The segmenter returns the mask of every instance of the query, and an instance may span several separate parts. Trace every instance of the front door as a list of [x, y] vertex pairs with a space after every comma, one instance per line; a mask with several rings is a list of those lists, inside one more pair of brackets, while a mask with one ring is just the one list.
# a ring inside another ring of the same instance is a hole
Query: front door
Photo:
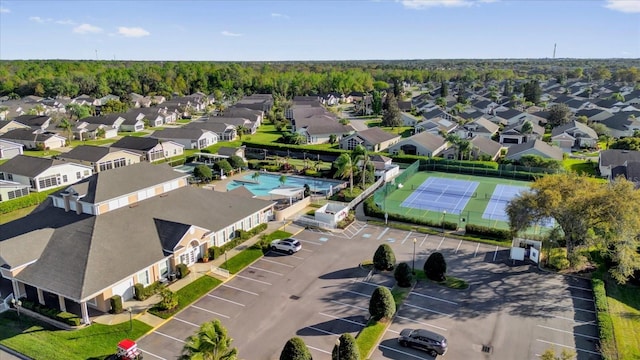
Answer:
[[200, 247], [198, 242], [197, 241], [193, 241], [190, 243], [190, 247], [188, 253], [188, 264], [186, 265], [190, 266], [197, 262], [200, 256]]

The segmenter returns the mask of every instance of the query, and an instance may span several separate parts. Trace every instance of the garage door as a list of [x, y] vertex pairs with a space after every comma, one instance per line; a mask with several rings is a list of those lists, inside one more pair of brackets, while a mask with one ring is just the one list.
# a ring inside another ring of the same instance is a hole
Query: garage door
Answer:
[[134, 294], [133, 291], [133, 286], [134, 284], [132, 279], [129, 279], [113, 287], [112, 290], [113, 295], [119, 295], [121, 296], [123, 301], [132, 299]]

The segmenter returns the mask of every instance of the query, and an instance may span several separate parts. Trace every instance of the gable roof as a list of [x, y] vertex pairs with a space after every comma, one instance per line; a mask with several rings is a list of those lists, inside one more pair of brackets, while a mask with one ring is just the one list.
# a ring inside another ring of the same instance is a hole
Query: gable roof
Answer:
[[563, 160], [563, 152], [561, 148], [552, 146], [541, 140], [536, 139], [536, 140], [514, 145], [510, 147], [507, 153], [507, 158], [513, 158], [513, 156], [521, 153], [531, 149], [534, 149], [548, 157], [557, 160]]
[[118, 152], [126, 152], [138, 156], [138, 154], [132, 153], [125, 150], [102, 146], [88, 145], [81, 145], [74, 148], [68, 152], [58, 155], [57, 158], [92, 162], [97, 162], [108, 154]]
[[630, 126], [635, 123], [640, 125], [640, 121], [636, 118], [637, 119], [630, 119], [630, 113], [624, 112], [618, 112], [607, 118], [599, 122], [612, 129], [623, 131], [629, 130]]
[[358, 136], [363, 139], [372, 144], [378, 144], [385, 141], [391, 140], [396, 138], [400, 138], [400, 136], [389, 133], [385, 131], [378, 127], [373, 127], [365, 130], [359, 131], [354, 135]]
[[574, 120], [563, 125], [556, 127], [552, 129], [552, 137], [559, 135], [565, 132], [569, 134], [573, 134], [574, 129], [588, 135], [592, 138], [597, 139], [598, 137], [596, 132], [585, 124]]
[[203, 129], [195, 128], [164, 128], [166, 129], [157, 130], [152, 133], [149, 137], [153, 138], [162, 139], [199, 139], [205, 133], [213, 133], [212, 131]]
[[51, 120], [52, 119], [48, 116], [34, 115], [22, 115], [15, 117], [13, 120], [20, 123], [28, 126], [32, 126], [39, 127], [45, 124], [46, 122]]
[[486, 137], [482, 136], [476, 136], [470, 140], [474, 147], [478, 148], [481, 153], [487, 154], [493, 157], [500, 152], [503, 147], [501, 144]]
[[185, 125], [183, 128], [188, 129], [197, 129], [208, 130], [217, 133], [222, 133], [226, 131], [235, 131], [236, 128], [233, 125], [224, 123], [209, 122], [205, 122], [195, 121], [196, 122], [191, 122]]
[[162, 141], [154, 138], [146, 137], [125, 136], [116, 142], [111, 145], [111, 147], [128, 149], [142, 151], [148, 151], [158, 145]]
[[56, 165], [69, 164], [63, 161], [49, 158], [43, 158], [24, 155], [18, 155], [0, 165], [0, 172], [15, 174], [31, 178], [35, 177], [51, 167]]
[[434, 151], [439, 148], [446, 143], [446, 139], [438, 135], [433, 134], [425, 131], [414, 135], [410, 137], [405, 139], [397, 144], [401, 146], [409, 142], [414, 142], [422, 146], [431, 151]]
[[622, 165], [626, 162], [640, 162], [640, 151], [629, 150], [613, 149], [609, 149], [600, 151], [599, 156], [599, 166], [618, 166]]

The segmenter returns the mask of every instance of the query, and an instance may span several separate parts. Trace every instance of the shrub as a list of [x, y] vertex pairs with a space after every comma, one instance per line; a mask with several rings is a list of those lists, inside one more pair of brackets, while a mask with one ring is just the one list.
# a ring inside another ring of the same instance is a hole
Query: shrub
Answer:
[[69, 325], [74, 326], [79, 326], [81, 323], [81, 319], [76, 315], [71, 313], [65, 312], [60, 312], [56, 315], [56, 319]]
[[378, 270], [391, 270], [394, 268], [396, 260], [392, 248], [387, 244], [381, 244], [376, 251], [373, 258], [374, 267]]
[[557, 270], [564, 270], [569, 268], [570, 264], [569, 260], [563, 255], [559, 255], [557, 254], [555, 255], [550, 257], [549, 262], [549, 266]]
[[443, 255], [439, 252], [435, 252], [430, 255], [425, 263], [424, 268], [424, 272], [427, 277], [432, 280], [440, 282], [446, 280], [445, 274], [447, 266]]
[[[388, 220], [391, 221], [403, 222], [440, 228], [441, 229], [443, 224], [439, 221], [431, 221], [427, 219], [415, 217], [400, 215], [401, 214], [388, 213]], [[383, 219], [385, 214], [375, 203], [373, 196], [367, 198], [364, 202], [364, 209], [365, 215], [378, 218]], [[444, 224], [445, 229], [450, 230], [457, 230], [458, 224], [454, 222], [445, 221]]]
[[378, 286], [374, 291], [371, 297], [369, 307], [369, 312], [374, 320], [389, 319], [395, 314], [396, 308], [395, 302], [393, 296], [391, 292], [388, 288], [382, 286]]
[[403, 287], [410, 287], [413, 279], [413, 275], [412, 270], [407, 263], [399, 263], [394, 272], [394, 277], [397, 282], [398, 286]]
[[136, 300], [141, 301], [145, 299], [144, 296], [144, 285], [140, 283], [136, 283], [135, 285], [134, 283], [134, 297]]
[[178, 264], [176, 267], [178, 274], [178, 278], [181, 279], [185, 278], [190, 272], [186, 264]]
[[164, 285], [158, 281], [153, 283], [146, 287], [143, 284], [137, 283], [134, 286], [134, 296], [136, 300], [142, 301], [159, 292]]
[[178, 297], [176, 293], [167, 288], [163, 288], [161, 292], [160, 291], [161, 300], [159, 304], [157, 306], [162, 310], [171, 310], [175, 308], [178, 304]]
[[604, 359], [616, 359], [616, 345], [614, 337], [613, 321], [609, 312], [605, 285], [603, 278], [607, 268], [601, 267], [598, 271], [594, 272], [592, 279], [592, 286], [593, 290], [598, 323], [601, 351]]
[[303, 340], [298, 337], [293, 337], [285, 343], [284, 347], [280, 355], [280, 360], [312, 360], [312, 356]]
[[332, 360], [360, 360], [360, 355], [358, 347], [355, 339], [350, 333], [344, 333], [339, 338], [339, 346], [335, 345], [332, 351]]
[[471, 234], [492, 239], [496, 239], [502, 241], [509, 240], [513, 237], [509, 230], [498, 229], [482, 226], [477, 225], [467, 224], [465, 228], [466, 234]]
[[122, 299], [120, 295], [115, 295], [110, 298], [110, 302], [112, 313], [117, 314], [119, 314], [123, 312], [123, 310]]

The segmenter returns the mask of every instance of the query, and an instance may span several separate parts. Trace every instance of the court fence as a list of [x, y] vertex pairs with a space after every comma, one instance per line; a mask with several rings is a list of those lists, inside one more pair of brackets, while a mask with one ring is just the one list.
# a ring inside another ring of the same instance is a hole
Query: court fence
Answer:
[[535, 167], [528, 167], [510, 164], [498, 164], [497, 168], [489, 167], [484, 164], [463, 164], [459, 162], [449, 162], [445, 160], [439, 160], [428, 159], [420, 161], [420, 171], [437, 171], [482, 176], [496, 177], [508, 179], [514, 179], [528, 181], [532, 181], [541, 175], [565, 173], [564, 169], [543, 168]]

